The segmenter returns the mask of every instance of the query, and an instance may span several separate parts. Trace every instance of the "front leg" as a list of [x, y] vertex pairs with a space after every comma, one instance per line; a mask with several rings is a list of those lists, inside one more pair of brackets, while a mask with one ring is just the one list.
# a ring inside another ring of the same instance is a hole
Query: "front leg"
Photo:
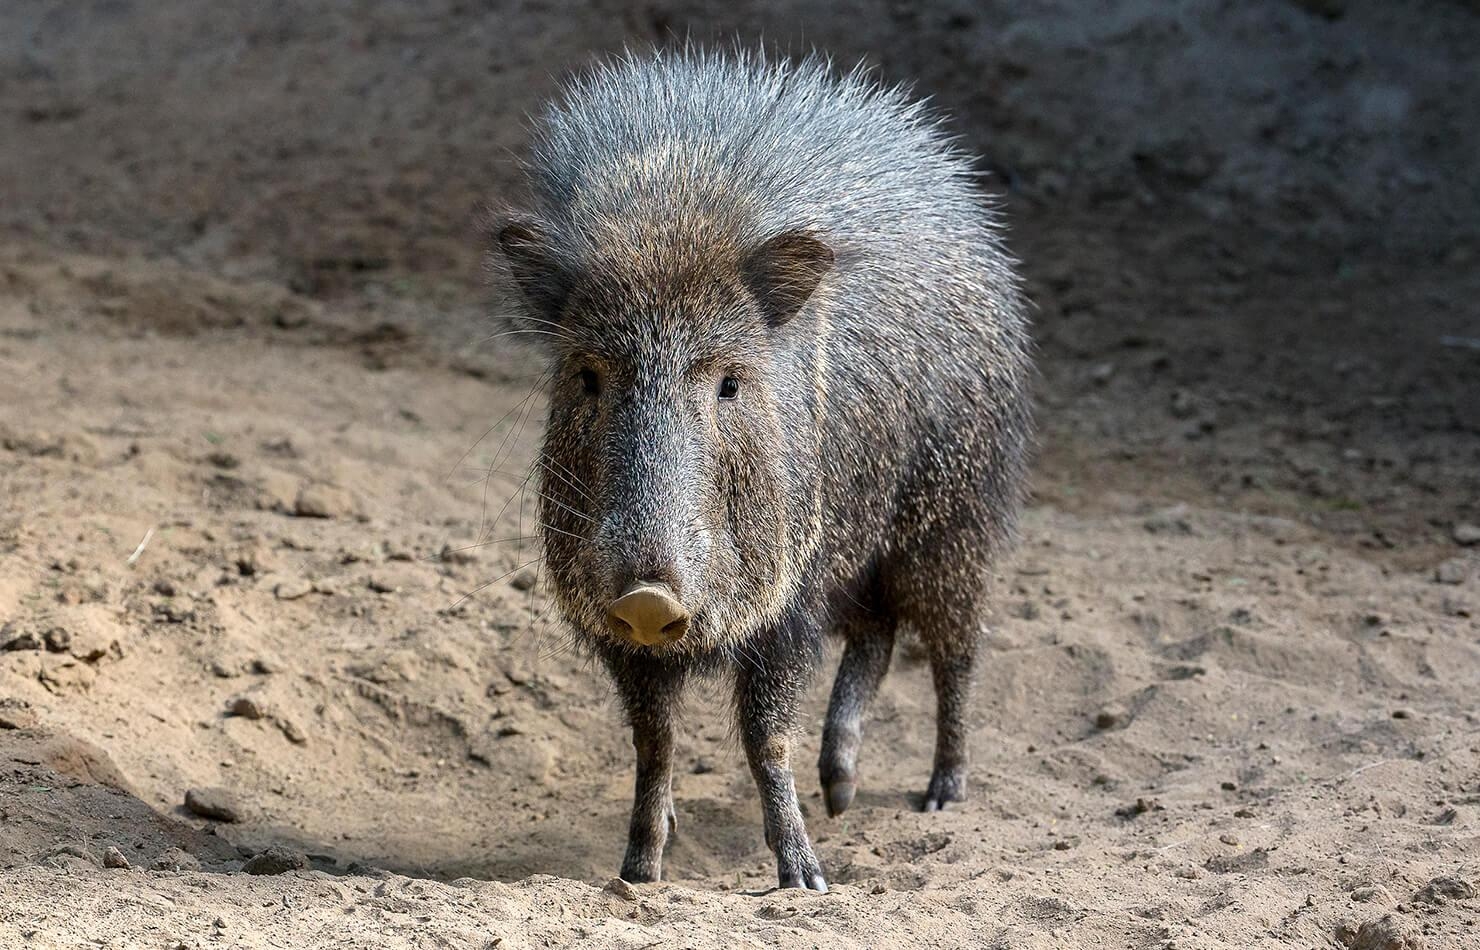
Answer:
[[806, 888], [825, 893], [827, 889], [823, 871], [811, 845], [797, 797], [790, 760], [801, 693], [820, 654], [821, 632], [806, 618], [792, 618], [754, 640], [742, 654], [736, 679], [736, 698], [742, 743], [762, 801], [766, 842], [777, 858], [779, 886]]
[[654, 882], [660, 880], [663, 851], [670, 833], [676, 825], [671, 782], [673, 758], [673, 720], [681, 695], [684, 675], [677, 666], [643, 654], [615, 650], [602, 658], [620, 694], [630, 727], [636, 755], [636, 779], [627, 847], [620, 874], [623, 880], [634, 883]]

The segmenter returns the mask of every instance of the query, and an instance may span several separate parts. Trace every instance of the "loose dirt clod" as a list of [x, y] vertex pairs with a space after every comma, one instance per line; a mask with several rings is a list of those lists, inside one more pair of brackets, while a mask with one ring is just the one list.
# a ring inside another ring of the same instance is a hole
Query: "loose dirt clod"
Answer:
[[308, 867], [308, 858], [300, 852], [280, 846], [272, 846], [248, 859], [243, 866], [243, 872], [254, 875], [276, 875]]
[[229, 823], [238, 821], [242, 814], [242, 809], [234, 793], [223, 788], [198, 788], [187, 791], [184, 801], [185, 807], [194, 814], [211, 820]]

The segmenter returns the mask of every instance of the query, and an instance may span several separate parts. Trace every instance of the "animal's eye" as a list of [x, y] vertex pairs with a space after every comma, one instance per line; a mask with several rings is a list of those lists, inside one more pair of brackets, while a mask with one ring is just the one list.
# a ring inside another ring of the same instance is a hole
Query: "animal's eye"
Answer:
[[598, 395], [600, 387], [598, 375], [591, 369], [582, 369], [579, 374], [579, 378], [583, 387], [584, 391], [587, 395]]
[[718, 398], [726, 400], [730, 400], [734, 399], [738, 396], [740, 387], [739, 380], [732, 376], [725, 376], [721, 381], [718, 388]]

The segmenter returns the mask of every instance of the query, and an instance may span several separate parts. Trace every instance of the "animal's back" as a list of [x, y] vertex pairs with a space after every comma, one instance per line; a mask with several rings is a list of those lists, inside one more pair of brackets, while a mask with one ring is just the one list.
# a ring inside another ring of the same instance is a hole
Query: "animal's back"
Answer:
[[962, 261], [963, 243], [968, 237], [996, 246], [989, 215], [973, 185], [974, 170], [926, 108], [897, 89], [880, 86], [859, 70], [835, 76], [826, 60], [813, 57], [796, 64], [746, 52], [724, 54], [692, 50], [646, 58], [629, 56], [604, 65], [573, 83], [543, 117], [532, 149], [531, 168], [537, 200], [575, 250], [585, 248], [610, 229], [590, 226], [603, 221], [704, 219], [718, 237], [748, 241], [790, 228], [810, 227], [827, 233], [841, 261], [849, 256], [917, 263], [933, 270]]

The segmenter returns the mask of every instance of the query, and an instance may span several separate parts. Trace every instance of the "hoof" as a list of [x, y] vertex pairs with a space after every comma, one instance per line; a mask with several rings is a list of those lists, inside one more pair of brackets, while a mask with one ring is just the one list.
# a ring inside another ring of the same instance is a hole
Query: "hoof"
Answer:
[[838, 779], [825, 786], [824, 795], [826, 807], [829, 817], [837, 817], [846, 811], [850, 806], [856, 794], [856, 785], [853, 781]]
[[828, 889], [821, 865], [809, 847], [781, 855], [778, 860], [778, 887], [783, 888], [799, 888], [827, 894]]
[[948, 771], [938, 771], [933, 774], [922, 804], [922, 812], [937, 812], [943, 810], [948, 804], [966, 801], [964, 770], [950, 770]]

